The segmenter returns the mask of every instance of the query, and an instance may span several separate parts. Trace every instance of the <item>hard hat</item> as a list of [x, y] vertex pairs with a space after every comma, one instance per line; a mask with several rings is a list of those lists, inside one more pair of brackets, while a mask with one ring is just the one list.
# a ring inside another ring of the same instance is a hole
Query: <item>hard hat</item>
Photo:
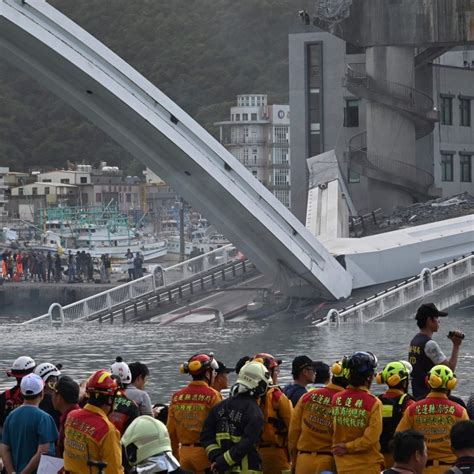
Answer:
[[384, 383], [391, 387], [394, 387], [404, 380], [407, 380], [410, 374], [409, 370], [403, 361], [394, 361], [389, 363], [384, 367], [383, 371], [376, 375], [376, 379], [377, 383], [382, 384]]
[[157, 420], [150, 416], [145, 415], [136, 418], [128, 427], [122, 437], [121, 442], [125, 449], [126, 456], [128, 461], [131, 465], [135, 465], [139, 464], [150, 457], [158, 455], [168, 451], [172, 451], [170, 438], [166, 427], [161, 421]]
[[61, 374], [60, 370], [54, 365], [50, 363], [41, 363], [34, 369], [34, 373], [38, 375], [42, 378], [45, 383], [48, 381], [49, 377], [54, 376], [59, 377]]
[[260, 362], [265, 365], [265, 367], [269, 370], [271, 370], [277, 367], [282, 364], [282, 360], [280, 359], [276, 359], [275, 357], [268, 353], [258, 353], [253, 357], [253, 361]]
[[218, 370], [219, 366], [217, 362], [214, 358], [213, 354], [198, 353], [194, 355], [186, 362], [180, 366], [180, 373], [188, 373], [192, 375], [198, 375], [203, 373], [209, 370]]
[[268, 370], [261, 362], [255, 361], [250, 361], [242, 367], [238, 375], [236, 383], [246, 387], [251, 394], [259, 396], [265, 394], [272, 380]]
[[14, 361], [11, 369], [6, 373], [10, 377], [21, 378], [33, 371], [36, 365], [34, 360], [28, 356], [20, 356]]
[[88, 380], [86, 386], [86, 392], [93, 394], [102, 394], [107, 395], [114, 396], [119, 388], [116, 380], [113, 378], [111, 373], [104, 369], [95, 372]]
[[377, 358], [373, 353], [369, 352], [364, 352], [356, 352], [349, 357], [347, 364], [348, 369], [352, 372], [362, 374], [374, 371], [377, 366], [378, 362]]
[[341, 360], [336, 362], [332, 364], [331, 369], [333, 376], [334, 377], [347, 379], [348, 375], [349, 377], [348, 360], [349, 360], [345, 355]]
[[116, 357], [116, 363], [112, 364], [110, 368], [112, 375], [119, 377], [121, 384], [129, 385], [132, 381], [132, 375], [129, 367], [127, 363], [125, 363], [121, 357]]
[[428, 373], [427, 378], [427, 382], [430, 387], [434, 389], [442, 389], [453, 390], [457, 384], [457, 380], [452, 370], [448, 367], [444, 365], [435, 365]]

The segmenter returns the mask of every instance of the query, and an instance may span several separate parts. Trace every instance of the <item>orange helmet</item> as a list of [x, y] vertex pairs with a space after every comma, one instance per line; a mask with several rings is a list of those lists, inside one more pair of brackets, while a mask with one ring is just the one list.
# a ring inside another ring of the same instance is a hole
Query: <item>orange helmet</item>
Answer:
[[198, 375], [203, 373], [211, 369], [216, 370], [219, 368], [217, 361], [214, 358], [213, 354], [198, 353], [194, 355], [186, 362], [180, 366], [180, 373], [188, 373], [192, 375]]
[[111, 373], [104, 369], [101, 369], [93, 374], [87, 381], [86, 390], [89, 394], [100, 394], [114, 396], [118, 390], [118, 383], [113, 377]]
[[261, 362], [268, 370], [271, 370], [281, 365], [282, 361], [281, 359], [277, 359], [270, 354], [268, 353], [258, 353], [253, 357], [253, 361]]

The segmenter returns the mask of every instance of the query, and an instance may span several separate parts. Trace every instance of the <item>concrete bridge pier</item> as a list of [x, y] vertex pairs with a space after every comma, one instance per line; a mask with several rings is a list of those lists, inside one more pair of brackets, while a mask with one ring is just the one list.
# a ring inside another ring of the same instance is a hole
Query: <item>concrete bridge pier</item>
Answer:
[[[390, 106], [387, 100], [379, 101], [375, 95], [373, 100], [367, 100], [367, 152], [375, 160], [379, 159], [386, 166], [390, 166], [389, 161], [394, 160], [416, 166], [416, 130], [414, 121], [398, 109]], [[413, 47], [384, 46], [367, 47], [366, 54], [366, 71], [370, 81], [374, 81], [375, 89], [386, 97], [390, 96], [394, 102], [394, 107], [399, 99], [410, 97], [410, 90], [414, 90], [415, 79], [414, 56]], [[377, 180], [370, 180], [370, 185], [368, 189], [369, 197], [374, 207], [387, 208], [392, 202], [401, 205], [408, 205], [413, 203], [413, 197], [409, 190], [393, 186], [387, 186], [387, 183]]]

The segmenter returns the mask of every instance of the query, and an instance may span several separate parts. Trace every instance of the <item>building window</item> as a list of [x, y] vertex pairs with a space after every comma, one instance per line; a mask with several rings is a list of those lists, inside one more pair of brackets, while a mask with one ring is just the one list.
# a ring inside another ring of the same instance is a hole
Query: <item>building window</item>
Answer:
[[472, 182], [472, 155], [461, 155], [460, 158], [460, 176], [461, 182]]
[[248, 113], [243, 113], [242, 116], [242, 120], [244, 121], [248, 121]]
[[257, 121], [257, 113], [252, 113], [251, 116], [251, 120], [253, 121]]
[[441, 159], [441, 178], [443, 182], [452, 182], [453, 180], [453, 154], [442, 154]]
[[38, 189], [37, 187], [33, 187], [32, 190], [32, 194], [34, 195], [38, 195]]
[[444, 125], [452, 125], [452, 97], [449, 97], [441, 96], [441, 124]]
[[235, 121], [238, 121], [236, 122], [240, 121], [240, 114], [239, 113], [235, 115]]
[[80, 183], [83, 184], [87, 184], [87, 177], [80, 177]]
[[43, 179], [42, 182], [46, 183], [50, 183], [53, 181], [50, 179]]
[[308, 129], [308, 146], [309, 156], [314, 156], [321, 153], [322, 147], [320, 131], [321, 127], [321, 99], [322, 77], [321, 71], [322, 61], [322, 48], [320, 43], [316, 43], [307, 45], [307, 72], [306, 85], [308, 101], [308, 114], [309, 120]]
[[44, 189], [44, 193], [45, 195], [49, 195], [50, 193], [50, 189], [49, 187], [45, 187]]
[[24, 194], [24, 190], [23, 188], [19, 188], [18, 193], [19, 196], [23, 196]]
[[346, 100], [346, 106], [344, 110], [344, 127], [359, 127], [359, 100]]
[[127, 193], [126, 196], [126, 201], [127, 203], [131, 203], [132, 201], [132, 195], [129, 193]]
[[289, 170], [285, 169], [277, 169], [279, 170], [275, 170], [273, 179], [275, 187], [276, 186], [288, 186]]
[[350, 55], [351, 54], [364, 54], [365, 52], [365, 48], [360, 46], [357, 46], [351, 43], [347, 42], [346, 43], [346, 54]]
[[275, 126], [274, 129], [274, 141], [275, 143], [279, 143], [288, 144], [288, 127], [286, 126]]
[[274, 149], [274, 164], [288, 164], [288, 148], [283, 147], [279, 147]]
[[65, 184], [70, 184], [70, 179], [68, 178], [62, 178], [61, 180], [60, 178], [60, 183]]
[[461, 98], [459, 99], [460, 117], [460, 125], [463, 126], [470, 127], [471, 125], [471, 99]]
[[360, 183], [360, 175], [358, 172], [351, 170], [349, 170], [348, 182], [353, 184], [354, 183]]
[[244, 164], [246, 165], [248, 164], [249, 156], [249, 152], [248, 148], [244, 148]]
[[97, 203], [101, 203], [102, 201], [102, 194], [100, 193], [96, 193], [96, 201]]
[[247, 143], [248, 141], [249, 133], [249, 129], [248, 127], [244, 127], [243, 131], [244, 135], [244, 143]]

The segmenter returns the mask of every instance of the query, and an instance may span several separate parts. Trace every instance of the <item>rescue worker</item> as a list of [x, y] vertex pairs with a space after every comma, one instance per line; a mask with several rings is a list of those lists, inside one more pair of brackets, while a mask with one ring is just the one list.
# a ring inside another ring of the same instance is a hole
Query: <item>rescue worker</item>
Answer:
[[272, 379], [273, 385], [267, 392], [265, 396], [260, 398], [260, 406], [263, 412], [264, 420], [264, 428], [259, 447], [259, 453], [262, 459], [263, 467], [263, 471], [267, 474], [281, 474], [282, 472], [290, 470], [290, 461], [288, 449], [288, 433], [293, 407], [291, 402], [277, 385], [280, 368], [282, 361], [277, 359], [270, 354], [266, 353], [259, 353], [254, 356], [253, 361], [262, 362], [269, 372]]
[[202, 474], [211, 466], [204, 449], [199, 440], [204, 422], [212, 407], [222, 400], [221, 394], [211, 387], [218, 365], [212, 354], [199, 353], [194, 355], [185, 363], [181, 365], [180, 372], [192, 375], [192, 380], [188, 386], [173, 394], [169, 408], [167, 426], [172, 444], [173, 454], [179, 461], [184, 470]]
[[148, 415], [144, 415], [139, 417], [132, 422], [127, 429], [122, 437], [121, 441], [127, 461], [133, 467], [130, 473], [142, 473], [146, 474], [165, 473], [171, 473], [178, 474], [186, 472], [181, 470], [179, 463], [172, 454], [171, 441], [166, 426], [161, 422]]
[[36, 365], [34, 360], [28, 356], [19, 356], [13, 363], [11, 369], [7, 371], [7, 376], [16, 378], [16, 386], [7, 390], [0, 395], [0, 428], [2, 428], [8, 414], [14, 409], [22, 405], [24, 400], [21, 391], [20, 386], [22, 378], [30, 373], [32, 373]]
[[449, 337], [453, 345], [451, 355], [449, 360], [441, 350], [436, 341], [432, 340], [433, 334], [439, 330], [440, 324], [440, 317], [446, 317], [448, 313], [441, 311], [432, 303], [428, 303], [420, 306], [417, 311], [415, 318], [420, 331], [412, 340], [410, 343], [408, 358], [409, 363], [413, 366], [413, 371], [411, 375], [413, 396], [417, 400], [425, 397], [429, 390], [425, 382], [426, 377], [431, 368], [436, 365], [442, 364], [448, 366], [451, 370], [455, 371], [459, 354], [459, 350], [464, 336], [462, 332], [456, 331], [451, 332]]
[[381, 453], [379, 440], [382, 432], [382, 402], [369, 392], [374, 376], [374, 372], [377, 366], [377, 359], [371, 352], [356, 352], [348, 359], [347, 364], [349, 371], [348, 379], [349, 385], [347, 389], [335, 395], [332, 400], [333, 414], [333, 443], [332, 452], [334, 456], [338, 474], [354, 474], [358, 473], [371, 474], [380, 474], [383, 458]]
[[298, 401], [307, 391], [307, 385], [313, 383], [314, 383], [316, 371], [315, 373], [314, 363], [310, 358], [305, 355], [295, 357], [292, 363], [292, 368], [293, 384], [290, 384], [283, 388], [283, 392], [295, 407]]
[[466, 410], [456, 403], [448, 399], [448, 392], [456, 387], [457, 381], [454, 374], [450, 368], [444, 365], [436, 365], [429, 371], [427, 380], [430, 390], [426, 398], [418, 401], [407, 409], [396, 430], [401, 431], [408, 429], [414, 429], [423, 433], [428, 451], [428, 459], [424, 473], [435, 474], [442, 474], [457, 460], [451, 450], [450, 439], [450, 430], [453, 425], [462, 420], [467, 420], [468, 416]]
[[98, 467], [105, 465], [104, 474], [123, 474], [121, 445], [119, 432], [107, 417], [113, 408], [115, 396], [119, 388], [117, 382], [108, 371], [103, 369], [94, 373], [87, 381], [86, 390], [88, 401], [84, 408], [71, 411], [67, 417], [65, 424], [64, 455], [64, 470], [69, 474], [83, 474], [96, 472]]
[[297, 474], [311, 474], [326, 471], [335, 472], [335, 464], [331, 450], [333, 434], [332, 423], [332, 400], [334, 395], [343, 390], [347, 385], [348, 371], [346, 367], [347, 359], [342, 360], [332, 365], [332, 379], [325, 387], [312, 390], [302, 396], [294, 409], [290, 425], [288, 440], [289, 450], [293, 468]]
[[39, 406], [44, 411], [52, 416], [58, 429], [60, 425], [60, 418], [61, 414], [54, 408], [52, 398], [54, 392], [52, 388], [57, 381], [60, 374], [61, 364], [56, 365], [46, 362], [36, 366], [34, 373], [40, 376], [43, 380], [45, 385], [44, 388], [44, 396]]
[[117, 393], [114, 400], [114, 407], [112, 412], [108, 416], [109, 420], [112, 422], [122, 435], [133, 420], [140, 415], [138, 405], [132, 400], [127, 397], [127, 388], [132, 380], [131, 372], [129, 366], [125, 363], [121, 357], [117, 357], [115, 362], [111, 367], [112, 376], [116, 379], [120, 389]]
[[384, 456], [385, 460], [384, 464], [386, 469], [392, 467], [394, 462], [389, 444], [393, 437], [396, 429], [405, 411], [414, 401], [408, 393], [409, 377], [412, 369], [410, 364], [405, 361], [394, 361], [387, 364], [382, 371], [375, 377], [378, 384], [387, 384], [388, 388], [383, 394], [378, 397], [382, 402], [383, 428], [380, 439], [381, 451]]
[[257, 448], [264, 424], [263, 415], [256, 400], [264, 396], [272, 382], [270, 374], [264, 365], [259, 362], [248, 362], [239, 372], [236, 384], [231, 388], [231, 396], [214, 407], [205, 421], [201, 437], [201, 441], [212, 464], [211, 471], [215, 473], [257, 473], [262, 472], [262, 463]]

